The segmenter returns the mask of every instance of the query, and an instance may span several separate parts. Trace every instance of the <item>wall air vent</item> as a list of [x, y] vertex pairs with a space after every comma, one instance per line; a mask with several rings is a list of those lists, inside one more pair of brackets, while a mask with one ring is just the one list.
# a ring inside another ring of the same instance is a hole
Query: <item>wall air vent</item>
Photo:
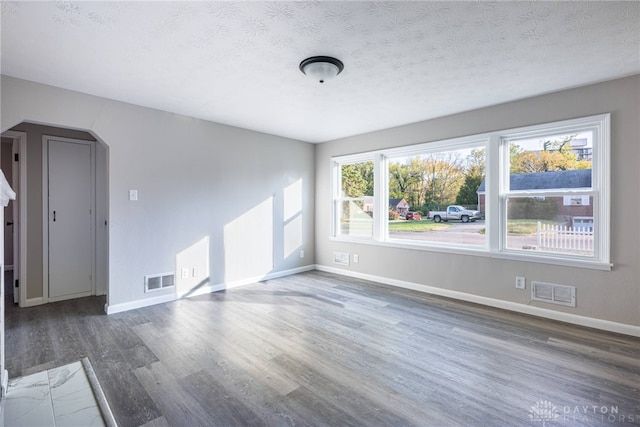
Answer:
[[175, 286], [175, 273], [164, 273], [163, 274], [149, 275], [144, 276], [145, 287], [145, 292], [155, 291]]
[[350, 262], [350, 260], [349, 253], [345, 253], [335, 252], [333, 254], [333, 263], [348, 266]]
[[540, 301], [567, 306], [576, 307], [576, 288], [573, 286], [562, 285], [542, 282], [532, 281], [531, 284], [531, 296], [532, 300]]

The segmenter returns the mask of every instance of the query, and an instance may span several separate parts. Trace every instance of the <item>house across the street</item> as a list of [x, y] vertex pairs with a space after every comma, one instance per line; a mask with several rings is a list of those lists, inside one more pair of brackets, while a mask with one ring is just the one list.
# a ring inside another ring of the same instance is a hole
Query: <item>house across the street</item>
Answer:
[[[389, 198], [389, 209], [398, 213], [403, 218], [409, 210], [409, 204], [402, 198]], [[371, 213], [373, 212], [374, 196], [365, 196], [364, 199], [363, 210], [366, 212]]]
[[405, 216], [409, 210], [409, 204], [402, 198], [392, 198], [390, 199], [389, 200], [389, 209], [399, 213], [400, 216]]
[[[592, 171], [588, 169], [580, 170], [555, 171], [517, 174], [510, 174], [510, 190], [542, 190], [590, 188]], [[557, 210], [555, 214], [556, 218], [565, 220], [571, 227], [593, 227], [593, 204], [592, 197], [587, 195], [567, 195], [555, 197], [544, 197], [544, 200], [552, 200], [556, 202]], [[485, 182], [484, 179], [478, 189], [478, 210], [485, 212]]]

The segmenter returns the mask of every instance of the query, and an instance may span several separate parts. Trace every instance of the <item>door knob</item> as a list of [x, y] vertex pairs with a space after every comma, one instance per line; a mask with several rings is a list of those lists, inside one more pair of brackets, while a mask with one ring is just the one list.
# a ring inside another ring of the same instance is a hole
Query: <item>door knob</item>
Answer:
[[14, 223], [10, 221], [7, 221], [6, 224], [6, 226], [12, 226]]

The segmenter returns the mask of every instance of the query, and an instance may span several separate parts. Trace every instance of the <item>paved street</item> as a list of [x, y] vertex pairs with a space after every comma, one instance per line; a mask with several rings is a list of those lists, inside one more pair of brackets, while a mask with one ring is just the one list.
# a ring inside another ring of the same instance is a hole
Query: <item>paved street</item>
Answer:
[[[454, 222], [447, 223], [452, 226], [442, 230], [423, 232], [389, 232], [390, 238], [397, 238], [401, 239], [459, 244], [482, 246], [485, 244], [485, 234], [481, 232], [486, 226], [484, 220], [466, 223]], [[536, 235], [528, 236], [508, 236], [508, 248], [520, 249], [526, 246], [531, 246], [536, 245]]]

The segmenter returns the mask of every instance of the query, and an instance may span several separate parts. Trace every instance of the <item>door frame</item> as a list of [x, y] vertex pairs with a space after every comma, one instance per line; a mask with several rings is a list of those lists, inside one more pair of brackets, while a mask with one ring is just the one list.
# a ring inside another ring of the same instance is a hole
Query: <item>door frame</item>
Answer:
[[[20, 307], [26, 307], [40, 304], [39, 298], [34, 301], [28, 302], [27, 297], [27, 226], [27, 164], [26, 160], [27, 154], [27, 133], [19, 131], [4, 131], [1, 136], [13, 139], [13, 144], [12, 155], [17, 154], [19, 161], [14, 163], [13, 167], [12, 182], [13, 189], [16, 193], [16, 199], [13, 203], [14, 223], [14, 245], [13, 249], [14, 261], [14, 299], [17, 295], [18, 301], [13, 300], [18, 303]], [[15, 281], [19, 280], [19, 288], [17, 293], [15, 290]]]
[[96, 142], [93, 141], [47, 135], [42, 135], [42, 199], [43, 253], [43, 280], [42, 303], [52, 302], [67, 299], [63, 297], [55, 298], [49, 298], [49, 199], [49, 175], [48, 177], [49, 166], [48, 162], [49, 158], [48, 144], [50, 140], [86, 145], [90, 147], [90, 162], [91, 170], [90, 174], [91, 200], [91, 219], [90, 223], [91, 251], [91, 276], [92, 288], [89, 295], [78, 294], [77, 297], [96, 295], [96, 218]]
[[[3, 135], [2, 137], [10, 140], [10, 142], [2, 143], [3, 146], [0, 150], [0, 159], [4, 159], [5, 157], [9, 157], [12, 164], [11, 167], [11, 176], [7, 176], [7, 170], [2, 170], [8, 182], [10, 182], [10, 187], [15, 190], [17, 179], [17, 165], [15, 165], [16, 145], [17, 143], [15, 139]], [[7, 264], [3, 257], [5, 274], [8, 271], [19, 272], [18, 258], [15, 258], [17, 239], [18, 235], [15, 226], [16, 220], [12, 223], [13, 231], [11, 232], [12, 238], [12, 251], [13, 261], [11, 264]], [[16, 203], [11, 203], [11, 207], [13, 218], [17, 218], [18, 211], [16, 207]], [[14, 303], [17, 303], [19, 296], [17, 292], [13, 292], [14, 298]], [[4, 219], [2, 224], [0, 224], [3, 228], [8, 226], [5, 222], [8, 216], [4, 215]], [[11, 153], [7, 154], [8, 150], [4, 149], [5, 144], [10, 147]], [[8, 233], [4, 232], [4, 241], [6, 242]], [[4, 256], [6, 257], [8, 251], [4, 251]], [[15, 282], [11, 285], [15, 288]]]

